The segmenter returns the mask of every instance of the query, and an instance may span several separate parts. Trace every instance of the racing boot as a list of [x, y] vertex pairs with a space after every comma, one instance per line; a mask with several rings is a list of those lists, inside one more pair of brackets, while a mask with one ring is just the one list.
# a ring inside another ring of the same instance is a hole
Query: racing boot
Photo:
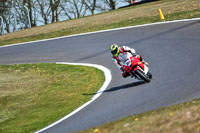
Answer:
[[131, 75], [127, 72], [123, 72], [122, 75], [123, 78], [126, 78]]

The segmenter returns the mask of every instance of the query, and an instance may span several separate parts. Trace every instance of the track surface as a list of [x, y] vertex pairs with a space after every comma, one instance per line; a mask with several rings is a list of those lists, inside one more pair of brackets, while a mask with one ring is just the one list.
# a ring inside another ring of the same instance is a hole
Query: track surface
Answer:
[[[0, 48], [0, 64], [30, 63], [37, 62], [76, 62], [93, 63], [103, 65], [111, 70], [113, 77], [108, 89], [94, 102], [79, 112], [66, 120], [55, 126], [44, 131], [50, 133], [65, 133], [77, 131], [95, 126], [127, 116], [140, 113], [158, 108], [175, 104], [195, 98], [200, 97], [200, 21], [196, 20], [194, 21], [173, 23], [128, 29], [94, 34], [74, 37], [34, 43], [9, 47]], [[147, 84], [143, 84], [143, 83], [131, 78], [123, 79], [120, 72], [115, 66], [111, 59], [111, 55], [109, 52], [109, 48], [111, 43], [115, 43], [129, 46], [136, 49], [137, 53], [142, 55], [150, 64], [150, 70], [153, 75], [153, 78], [151, 82]]]

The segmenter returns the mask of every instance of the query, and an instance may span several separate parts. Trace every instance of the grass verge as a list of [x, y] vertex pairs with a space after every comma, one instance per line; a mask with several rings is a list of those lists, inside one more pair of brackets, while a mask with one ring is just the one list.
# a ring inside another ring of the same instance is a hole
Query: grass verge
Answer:
[[104, 125], [91, 129], [80, 132], [78, 133], [131, 133], [200, 133], [200, 99], [196, 99], [196, 100], [191, 101], [169, 107], [167, 107], [148, 112], [137, 115], [132, 116], [113, 122]]
[[1, 65], [0, 69], [0, 131], [2, 133], [30, 133], [38, 130], [48, 125], [64, 116], [91, 99], [92, 95], [84, 95], [95, 93], [102, 85], [104, 81], [104, 77], [103, 72], [95, 68], [80, 66], [62, 65], [42, 63], [43, 64], [36, 64], [14, 65]]
[[127, 8], [100, 14], [93, 16], [86, 17], [78, 19], [61, 22], [47, 25], [33, 28], [22, 31], [17, 32], [8, 34], [0, 37], [0, 46], [5, 45], [24, 42], [32, 41], [51, 38], [70, 35], [74, 34], [83, 33], [101, 30], [116, 28], [127, 26], [131, 26], [136, 25], [156, 22], [160, 21], [158, 10], [158, 8], [161, 8], [166, 20], [167, 21], [180, 19], [200, 17], [200, 0], [161, 0], [155, 2], [139, 5]]

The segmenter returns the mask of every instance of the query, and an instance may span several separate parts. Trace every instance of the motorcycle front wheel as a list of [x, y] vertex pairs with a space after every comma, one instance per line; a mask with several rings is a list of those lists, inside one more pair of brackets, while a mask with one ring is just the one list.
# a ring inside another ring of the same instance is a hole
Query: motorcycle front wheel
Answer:
[[149, 71], [147, 74], [147, 76], [151, 79], [152, 79], [152, 75]]
[[141, 69], [136, 69], [138, 70], [135, 70], [135, 74], [136, 74], [142, 79], [146, 82], [150, 82], [150, 79], [147, 75], [143, 74], [145, 73], [140, 70]]

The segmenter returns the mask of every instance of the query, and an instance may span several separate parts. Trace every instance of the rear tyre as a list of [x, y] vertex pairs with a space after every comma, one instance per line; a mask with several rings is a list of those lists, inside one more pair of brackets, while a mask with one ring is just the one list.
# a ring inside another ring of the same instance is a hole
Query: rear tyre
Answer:
[[135, 72], [138, 76], [146, 82], [150, 82], [150, 78], [146, 75], [143, 73], [145, 72], [143, 72], [139, 69], [138, 68]]

